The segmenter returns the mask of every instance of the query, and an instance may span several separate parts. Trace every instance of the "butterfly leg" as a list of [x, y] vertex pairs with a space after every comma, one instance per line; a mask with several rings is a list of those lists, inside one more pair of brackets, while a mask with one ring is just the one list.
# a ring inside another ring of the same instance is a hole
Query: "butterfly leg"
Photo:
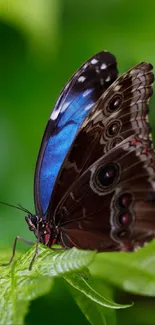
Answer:
[[34, 254], [32, 258], [29, 266], [29, 270], [31, 270], [36, 257], [38, 254], [38, 250], [39, 240], [37, 240]]
[[23, 238], [19, 236], [16, 236], [14, 242], [12, 251], [12, 255], [8, 263], [1, 263], [0, 266], [7, 266], [11, 264], [14, 258], [17, 244], [18, 239], [20, 241], [22, 241], [27, 244], [30, 245], [34, 245], [34, 243], [30, 241], [26, 240]]

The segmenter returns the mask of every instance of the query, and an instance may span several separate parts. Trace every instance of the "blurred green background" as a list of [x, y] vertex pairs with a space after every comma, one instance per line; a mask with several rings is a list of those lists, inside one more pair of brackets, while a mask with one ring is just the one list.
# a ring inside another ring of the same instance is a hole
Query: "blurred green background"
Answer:
[[[119, 72], [122, 73], [141, 61], [150, 61], [155, 67], [155, 2], [151, 0], [132, 1], [122, 0], [81, 0], [77, 1], [67, 0], [33, 0], [29, 1], [15, 0], [0, 0], [0, 150], [0, 200], [14, 204], [19, 203], [34, 213], [33, 192], [33, 179], [35, 164], [43, 132], [52, 108], [63, 86], [78, 67], [91, 56], [97, 52], [106, 49], [117, 56]], [[55, 321], [60, 324], [88, 324], [87, 320], [71, 298], [65, 287], [63, 292], [59, 290], [59, 283], [55, 283], [55, 296], [40, 298], [32, 304], [31, 311], [26, 320], [26, 324], [40, 324]], [[15, 236], [19, 235], [27, 239], [31, 240], [35, 237], [30, 233], [25, 222], [23, 213], [4, 206], [0, 206], [0, 247], [9, 249], [12, 245]], [[136, 297], [137, 303], [133, 309], [117, 312], [117, 324], [149, 325], [155, 323], [155, 316], [152, 310], [155, 303], [155, 298], [140, 298]], [[154, 104], [154, 98], [151, 102], [152, 110], [150, 114], [150, 120], [155, 135], [155, 113]], [[113, 288], [114, 294], [120, 296], [120, 292]], [[23, 245], [19, 244], [19, 249], [28, 249]], [[61, 304], [62, 314], [58, 313]], [[147, 320], [143, 315], [148, 315]]]

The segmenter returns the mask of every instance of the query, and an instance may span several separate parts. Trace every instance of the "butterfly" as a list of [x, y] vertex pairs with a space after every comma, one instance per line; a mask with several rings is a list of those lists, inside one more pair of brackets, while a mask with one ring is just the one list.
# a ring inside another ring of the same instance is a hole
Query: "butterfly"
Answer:
[[63, 89], [48, 121], [42, 141], [37, 161], [34, 182], [34, 198], [36, 211], [35, 216], [29, 213], [25, 218], [30, 230], [34, 232], [38, 241], [51, 248], [55, 243], [59, 244], [64, 248], [70, 248], [74, 246], [78, 248], [102, 251], [133, 251], [155, 237], [155, 154], [151, 134], [151, 128], [148, 120], [149, 100], [153, 93], [152, 85], [154, 80], [151, 63], [144, 62], [138, 64], [118, 78], [116, 58], [110, 52], [102, 51], [92, 57], [80, 67]]

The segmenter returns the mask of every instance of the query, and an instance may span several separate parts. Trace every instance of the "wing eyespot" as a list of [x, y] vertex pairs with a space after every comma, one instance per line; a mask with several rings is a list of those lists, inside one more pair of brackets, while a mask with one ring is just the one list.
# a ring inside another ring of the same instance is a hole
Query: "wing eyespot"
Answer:
[[131, 224], [132, 220], [132, 216], [130, 212], [125, 212], [121, 214], [120, 214], [118, 218], [119, 224], [122, 226], [127, 227]]
[[120, 168], [119, 168], [118, 164], [114, 163], [110, 163], [103, 166], [99, 166], [101, 167], [95, 171], [92, 182], [95, 192], [97, 192], [99, 194], [103, 192], [106, 192], [112, 189], [118, 181], [120, 172]]
[[131, 235], [132, 231], [132, 227], [134, 223], [134, 214], [133, 210], [134, 198], [132, 194], [132, 193], [123, 191], [125, 192], [121, 194], [115, 198], [111, 206], [113, 213], [111, 216], [111, 221], [110, 219], [111, 227], [111, 234], [114, 240], [119, 242], [122, 241], [129, 239]]
[[121, 229], [121, 230], [117, 232], [118, 233], [114, 235], [119, 239], [124, 239], [129, 236], [129, 231], [126, 229]]
[[113, 137], [117, 135], [119, 134], [117, 133], [119, 133], [121, 129], [121, 125], [120, 121], [119, 121], [115, 120], [117, 121], [112, 121], [107, 127], [106, 133], [108, 137]]
[[130, 228], [124, 227], [123, 226], [120, 228], [114, 229], [111, 231], [111, 235], [114, 241], [119, 242], [117, 243], [123, 242], [127, 242], [131, 236], [131, 232]]
[[108, 110], [110, 113], [114, 112], [119, 109], [120, 109], [121, 106], [123, 102], [123, 95], [119, 93], [116, 93], [110, 100], [108, 104]]
[[110, 138], [110, 142], [109, 140], [105, 146], [105, 152], [107, 152], [112, 149], [123, 141], [123, 137], [119, 136], [117, 136], [115, 137], [111, 139]]
[[121, 208], [129, 208], [129, 207], [132, 203], [133, 202], [133, 198], [131, 193], [126, 193], [128, 192], [124, 193], [118, 198], [118, 206]]

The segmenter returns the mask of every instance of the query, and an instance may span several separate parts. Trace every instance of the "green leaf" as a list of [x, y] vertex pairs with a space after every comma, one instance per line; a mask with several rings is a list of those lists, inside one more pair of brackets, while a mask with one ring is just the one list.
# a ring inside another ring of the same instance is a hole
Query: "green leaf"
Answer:
[[[114, 309], [104, 307], [98, 304], [94, 303], [91, 299], [87, 297], [82, 293], [74, 288], [70, 286], [70, 290], [77, 304], [80, 308], [81, 309], [85, 316], [92, 325], [100, 324], [101, 325], [116, 325], [116, 313]], [[103, 282], [98, 279], [93, 279], [93, 281], [91, 281], [93, 288], [96, 287], [97, 291], [103, 294], [107, 297], [109, 297], [109, 289]], [[91, 278], [90, 273], [88, 273], [88, 278], [90, 283]], [[110, 296], [111, 298], [111, 293]]]
[[95, 261], [90, 267], [91, 273], [102, 278], [107, 280], [113, 284], [116, 285], [122, 289], [132, 293], [143, 295], [155, 296], [155, 241], [153, 241], [145, 247], [136, 252], [130, 253], [101, 253], [96, 255]]
[[36, 298], [49, 292], [53, 283], [53, 279], [48, 277], [37, 277], [30, 272], [29, 276], [20, 276], [16, 272], [16, 263], [11, 267], [3, 267], [3, 275], [1, 272], [0, 279], [0, 284], [1, 288], [0, 293], [0, 324], [23, 324], [23, 320], [26, 313], [28, 312], [29, 302], [30, 301]]
[[39, 296], [47, 294], [51, 289], [53, 282], [53, 277], [59, 276], [68, 272], [79, 269], [89, 264], [92, 260], [96, 252], [85, 251], [81, 251], [74, 248], [70, 250], [62, 251], [54, 251], [42, 245], [39, 245], [39, 253], [35, 259], [31, 272], [29, 269], [30, 262], [35, 252], [35, 247], [31, 248], [27, 253], [22, 255], [13, 265], [6, 267], [1, 267], [0, 283], [1, 287], [0, 296], [0, 316], [1, 324], [23, 324], [24, 317], [28, 310], [29, 302]]
[[[87, 272], [85, 273], [82, 269], [82, 276], [78, 276], [80, 275], [74, 273], [70, 274], [64, 276], [64, 278], [69, 284], [82, 293], [88, 298], [94, 302], [100, 305], [105, 307], [117, 309], [130, 307], [131, 305], [128, 304], [124, 305], [118, 304], [104, 297], [93, 289], [93, 287], [87, 282], [89, 282], [90, 274], [88, 278], [87, 278]], [[85, 280], [84, 276], [85, 278], [86, 276], [87, 280]]]
[[80, 308], [84, 314], [85, 316], [92, 325], [100, 324], [107, 325], [107, 323], [104, 314], [104, 309], [102, 312], [103, 306], [99, 311], [99, 306], [87, 297], [83, 295], [80, 291], [71, 290], [73, 296], [77, 304]]

